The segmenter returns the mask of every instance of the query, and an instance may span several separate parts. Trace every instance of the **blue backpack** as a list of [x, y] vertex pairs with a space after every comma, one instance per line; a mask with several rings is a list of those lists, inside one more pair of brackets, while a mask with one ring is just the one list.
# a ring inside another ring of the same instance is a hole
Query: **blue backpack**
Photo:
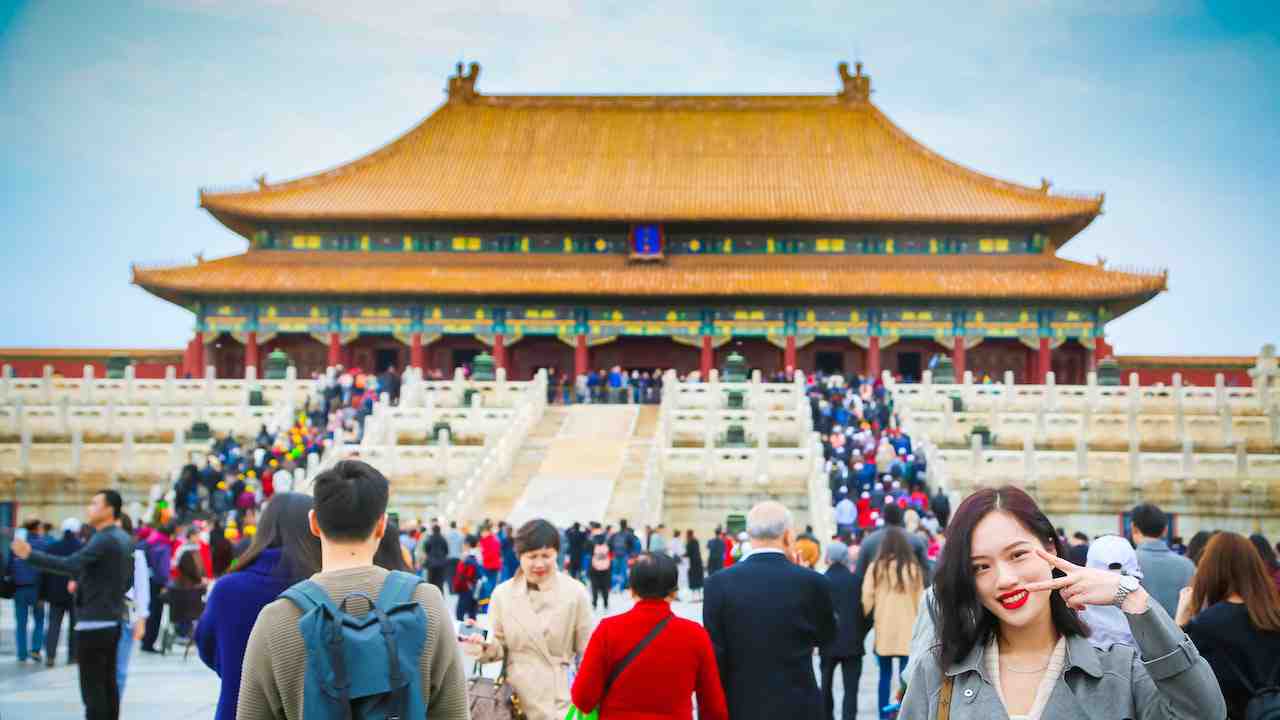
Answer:
[[[307, 647], [303, 716], [310, 720], [418, 720], [427, 717], [418, 662], [426, 644], [428, 628], [425, 612], [413, 596], [421, 579], [407, 572], [390, 572], [376, 600], [361, 592], [348, 595], [337, 607], [324, 589], [310, 580], [299, 582], [281, 594], [303, 611], [298, 626]], [[362, 619], [347, 614], [348, 602], [357, 597], [365, 599], [372, 608]]]

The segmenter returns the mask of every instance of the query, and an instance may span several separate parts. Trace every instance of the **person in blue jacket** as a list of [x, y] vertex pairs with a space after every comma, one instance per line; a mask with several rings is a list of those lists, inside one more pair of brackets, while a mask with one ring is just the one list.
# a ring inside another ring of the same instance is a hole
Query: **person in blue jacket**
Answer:
[[312, 496], [291, 492], [274, 494], [262, 515], [252, 545], [233, 563], [233, 569], [215, 583], [196, 629], [196, 641], [201, 660], [222, 679], [215, 720], [235, 720], [243, 660], [250, 633], [261, 610], [287, 588], [319, 571], [321, 563], [319, 539], [311, 533], [308, 516], [312, 508]]

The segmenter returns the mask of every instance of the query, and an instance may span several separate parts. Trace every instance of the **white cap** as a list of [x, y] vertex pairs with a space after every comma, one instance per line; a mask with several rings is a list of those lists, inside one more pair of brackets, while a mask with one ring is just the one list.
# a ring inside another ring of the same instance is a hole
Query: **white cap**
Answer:
[[69, 518], [64, 520], [61, 527], [63, 532], [69, 532], [73, 534], [79, 533], [81, 526], [81, 522], [75, 518]]
[[1086, 567], [1117, 571], [1140, 578], [1144, 575], [1138, 563], [1135, 550], [1128, 540], [1117, 535], [1104, 535], [1095, 538], [1089, 545], [1086, 562]]

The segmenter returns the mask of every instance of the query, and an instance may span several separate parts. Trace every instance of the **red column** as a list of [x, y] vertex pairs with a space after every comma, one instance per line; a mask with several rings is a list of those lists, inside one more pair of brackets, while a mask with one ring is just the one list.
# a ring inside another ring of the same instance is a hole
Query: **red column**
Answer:
[[962, 382], [964, 373], [966, 369], [966, 355], [965, 338], [956, 336], [952, 356], [954, 371], [957, 383]]
[[796, 340], [795, 335], [787, 335], [785, 339], [784, 360], [784, 367], [788, 375], [788, 380], [793, 375], [797, 365]]
[[191, 358], [191, 366], [190, 373], [193, 378], [199, 378], [204, 376], [205, 368], [204, 347], [203, 332], [197, 331], [192, 341]]
[[247, 333], [244, 364], [246, 368], [251, 366], [260, 371], [259, 356], [259, 349], [256, 336], [256, 332], [252, 331]]
[[1037, 375], [1041, 384], [1045, 383], [1048, 373], [1052, 370], [1051, 357], [1050, 339], [1042, 336], [1039, 340], [1039, 345]]
[[702, 335], [702, 342], [700, 364], [700, 373], [701, 377], [704, 381], [708, 379], [712, 368], [714, 364], [714, 356], [712, 344], [712, 339], [710, 335]]
[[340, 334], [336, 332], [331, 332], [329, 338], [329, 345], [327, 361], [328, 366], [336, 366], [342, 363], [342, 348]]
[[495, 366], [495, 370], [499, 368], [506, 369], [507, 365], [506, 351], [505, 347], [503, 334], [499, 333], [494, 335], [493, 353]]
[[881, 364], [880, 341], [878, 336], [871, 336], [869, 339], [869, 346], [867, 350], [867, 373], [873, 382], [878, 379], [881, 373]]
[[422, 335], [419, 331], [411, 334], [411, 346], [410, 365], [415, 368], [424, 369], [424, 354], [422, 340]]
[[585, 334], [577, 334], [574, 357], [575, 369], [575, 379], [579, 376], [586, 375], [589, 371], [589, 353], [588, 349], [587, 338]]

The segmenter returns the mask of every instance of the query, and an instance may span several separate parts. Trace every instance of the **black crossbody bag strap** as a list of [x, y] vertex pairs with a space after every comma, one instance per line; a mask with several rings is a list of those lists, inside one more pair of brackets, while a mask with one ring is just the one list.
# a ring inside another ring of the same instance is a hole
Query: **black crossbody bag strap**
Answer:
[[612, 684], [637, 656], [650, 644], [669, 622], [672, 616], [668, 615], [656, 624], [649, 632], [611, 671], [605, 683], [599, 704], [597, 706], [601, 705]]

